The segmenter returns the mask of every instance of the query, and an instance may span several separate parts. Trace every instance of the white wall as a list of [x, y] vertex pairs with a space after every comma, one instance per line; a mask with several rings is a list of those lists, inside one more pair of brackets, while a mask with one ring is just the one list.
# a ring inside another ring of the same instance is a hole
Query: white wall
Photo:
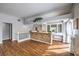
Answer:
[[27, 31], [23, 28], [23, 24], [22, 23], [17, 21], [17, 19], [19, 18], [15, 17], [1, 13], [0, 14], [0, 25], [1, 23], [0, 27], [0, 31], [1, 35], [0, 33], [0, 38], [2, 38], [1, 34], [2, 36], [2, 29], [3, 23], [2, 25], [3, 22], [8, 23], [12, 23], [12, 36], [13, 40], [16, 40], [16, 34], [19, 32], [23, 32]]
[[[76, 54], [78, 51], [78, 56], [79, 54], [78, 50], [77, 52], [75, 52], [76, 50], [77, 48], [79, 50], [78, 46], [79, 48], [79, 45], [75, 45], [79, 43], [79, 42], [77, 42], [76, 38], [78, 38], [74, 35], [73, 35], [71, 43], [71, 53], [73, 53], [74, 52]], [[76, 18], [79, 18], [79, 3], [75, 3], [77, 4], [74, 4], [72, 14], [73, 12], [74, 20], [76, 20]], [[78, 35], [79, 37], [79, 34], [77, 34]], [[74, 24], [73, 23], [73, 25], [74, 25]], [[76, 47], [76, 48], [75, 49], [75, 47]], [[75, 51], [74, 51], [74, 50], [75, 50]]]
[[74, 4], [74, 18], [79, 18], [79, 3], [75, 3], [77, 4]]
[[2, 23], [0, 21], [0, 43], [2, 43]]

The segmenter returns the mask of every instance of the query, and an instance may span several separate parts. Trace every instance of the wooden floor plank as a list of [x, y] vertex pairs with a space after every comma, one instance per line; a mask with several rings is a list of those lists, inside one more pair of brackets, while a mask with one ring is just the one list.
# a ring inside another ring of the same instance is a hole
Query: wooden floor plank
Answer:
[[53, 44], [51, 45], [46, 44], [34, 41], [30, 40], [26, 40], [28, 41], [20, 42], [22, 43], [8, 41], [3, 41], [3, 44], [0, 45], [0, 55], [3, 56], [70, 56], [69, 48], [69, 44], [66, 44], [61, 42], [53, 41]]

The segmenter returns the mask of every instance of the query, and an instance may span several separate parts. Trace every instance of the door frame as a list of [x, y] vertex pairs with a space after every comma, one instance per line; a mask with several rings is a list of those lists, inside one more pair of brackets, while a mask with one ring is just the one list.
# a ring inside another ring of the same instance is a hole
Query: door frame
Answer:
[[[8, 38], [11, 38], [6, 40], [11, 40], [12, 42], [12, 23], [3, 22], [3, 24], [9, 24], [9, 31], [10, 29], [9, 33], [10, 31], [9, 35], [10, 37]], [[2, 41], [4, 41], [3, 38], [3, 25], [2, 28]]]

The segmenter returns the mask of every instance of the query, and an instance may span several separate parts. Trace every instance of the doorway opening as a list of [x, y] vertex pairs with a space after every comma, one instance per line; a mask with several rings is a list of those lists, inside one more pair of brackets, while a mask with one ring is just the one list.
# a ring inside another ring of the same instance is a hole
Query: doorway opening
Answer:
[[6, 40], [12, 41], [12, 24], [10, 23], [3, 23], [3, 36], [2, 34], [3, 38], [3, 41], [8, 41]]
[[66, 24], [66, 43], [70, 44], [69, 45], [69, 50], [71, 53], [71, 44], [73, 32], [73, 20], [71, 18]]

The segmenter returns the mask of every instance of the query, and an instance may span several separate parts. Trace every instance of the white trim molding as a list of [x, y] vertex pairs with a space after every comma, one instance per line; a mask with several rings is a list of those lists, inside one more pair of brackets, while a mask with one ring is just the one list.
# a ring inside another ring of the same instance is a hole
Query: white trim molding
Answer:
[[18, 40], [18, 42], [22, 42], [28, 40], [30, 40], [30, 38], [25, 38], [27, 39]]
[[32, 40], [44, 43], [51, 45], [52, 43], [50, 41], [50, 43], [39, 40], [34, 39], [30, 39]]
[[2, 42], [1, 40], [0, 44], [4, 43]]

